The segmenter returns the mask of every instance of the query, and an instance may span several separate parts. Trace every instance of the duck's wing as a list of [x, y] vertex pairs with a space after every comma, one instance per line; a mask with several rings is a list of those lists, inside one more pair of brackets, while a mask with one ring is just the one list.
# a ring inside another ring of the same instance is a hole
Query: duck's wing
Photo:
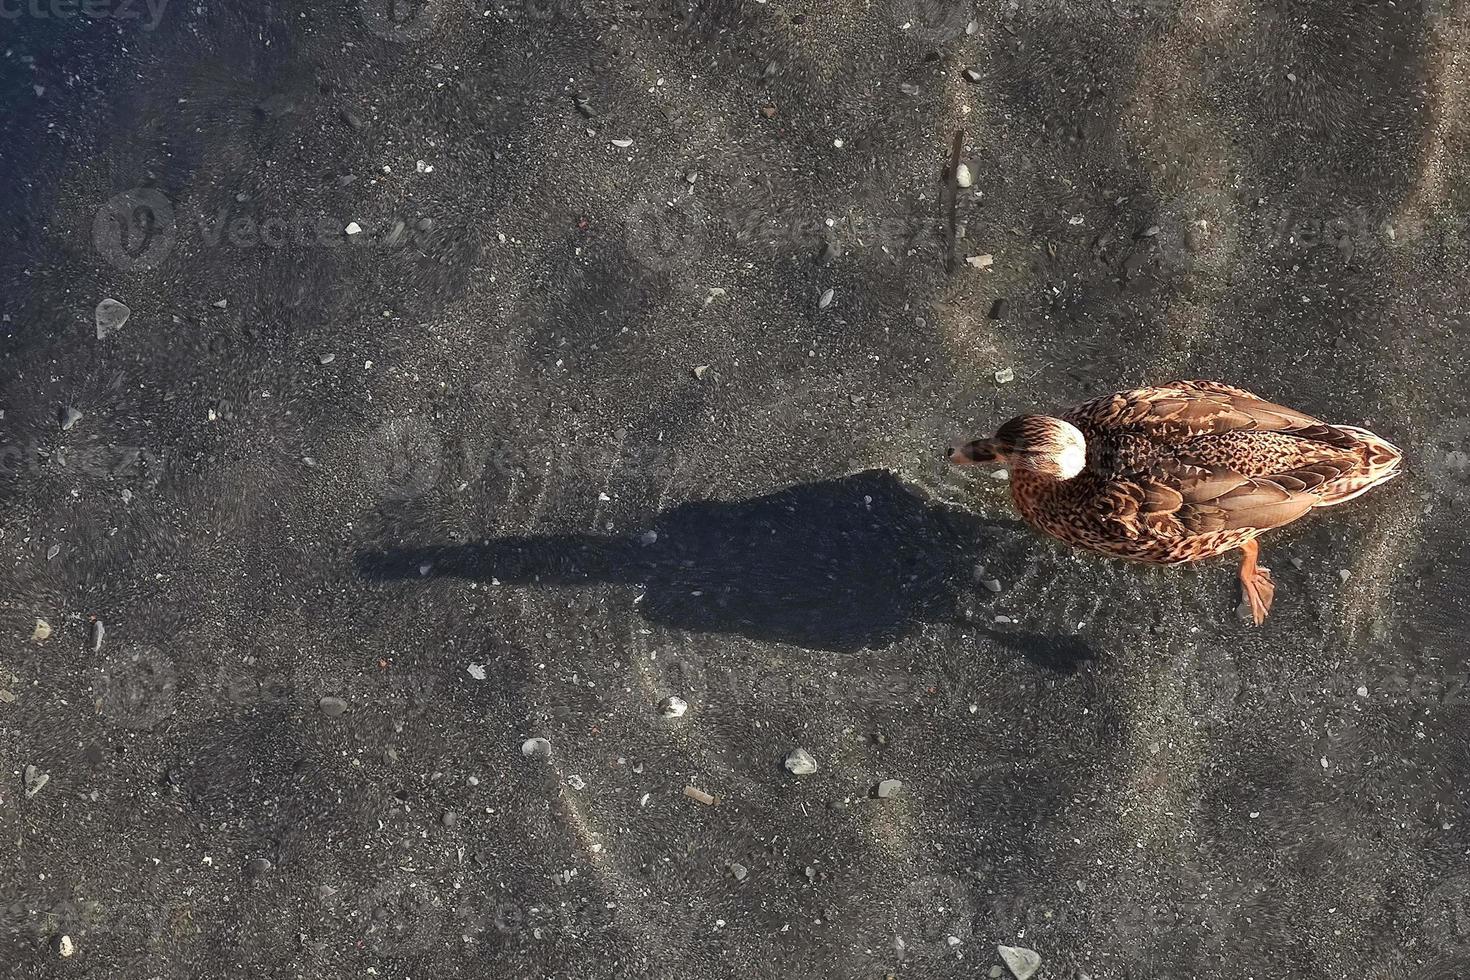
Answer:
[[1346, 434], [1306, 414], [1265, 400], [1245, 390], [1209, 381], [1183, 381], [1165, 385], [1124, 391], [1094, 399], [1068, 415], [1068, 420], [1090, 435], [1143, 437], [1161, 449], [1140, 469], [1121, 468], [1107, 475], [1107, 488], [1099, 501], [1106, 521], [1132, 538], [1144, 532], [1169, 537], [1243, 529], [1266, 530], [1294, 521], [1322, 500], [1313, 490], [1341, 477], [1352, 465], [1350, 458], [1326, 461], [1304, 459], [1278, 473], [1246, 475], [1227, 465], [1207, 463], [1179, 450], [1186, 442], [1201, 437], [1244, 431], [1284, 433], [1339, 448]]
[[1239, 430], [1296, 432], [1328, 427], [1322, 421], [1295, 410], [1265, 400], [1245, 390], [1209, 381], [1181, 381], [1166, 385], [1134, 389], [1101, 396], [1078, 407], [1067, 419], [1075, 424], [1074, 415], [1082, 419], [1085, 426], [1118, 433], [1133, 432], [1166, 444], [1175, 444], [1200, 435], [1219, 434]]

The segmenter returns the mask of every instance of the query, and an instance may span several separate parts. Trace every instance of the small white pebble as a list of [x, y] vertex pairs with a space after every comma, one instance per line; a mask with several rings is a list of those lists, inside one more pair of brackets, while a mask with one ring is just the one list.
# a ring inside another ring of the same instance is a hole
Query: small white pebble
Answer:
[[1012, 368], [1007, 367], [1000, 370], [996, 371], [994, 376], [997, 383], [1004, 384], [1012, 382], [1015, 376]]
[[1339, 569], [1338, 575], [1341, 581], [1345, 583], [1350, 579], [1352, 572], [1347, 569]]
[[58, 951], [60, 956], [64, 958], [69, 958], [75, 953], [75, 947], [73, 941], [69, 935], [62, 935], [58, 943]]
[[1367, 686], [1358, 686], [1356, 693], [1361, 698], [1366, 698], [1369, 694], [1369, 690]]
[[350, 236], [353, 236], [361, 233], [362, 229], [360, 225], [354, 221], [353, 222], [349, 222], [345, 229], [345, 233]]
[[834, 289], [828, 288], [820, 295], [818, 305], [820, 309], [826, 309], [832, 302], [835, 295]]

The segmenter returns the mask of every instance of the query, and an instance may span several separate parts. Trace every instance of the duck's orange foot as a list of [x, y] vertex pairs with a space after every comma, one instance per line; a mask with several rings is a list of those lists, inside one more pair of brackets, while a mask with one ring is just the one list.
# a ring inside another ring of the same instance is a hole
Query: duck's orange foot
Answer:
[[1275, 590], [1274, 581], [1268, 569], [1258, 565], [1259, 546], [1252, 540], [1241, 546], [1242, 562], [1239, 575], [1242, 585], [1244, 602], [1249, 605], [1253, 621], [1256, 626], [1262, 625], [1271, 607]]

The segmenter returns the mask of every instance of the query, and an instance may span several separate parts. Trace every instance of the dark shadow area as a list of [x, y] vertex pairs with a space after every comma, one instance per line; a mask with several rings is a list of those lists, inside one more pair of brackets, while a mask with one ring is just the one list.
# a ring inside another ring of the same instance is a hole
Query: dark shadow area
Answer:
[[[984, 544], [1002, 525], [926, 501], [908, 490], [889, 472], [871, 470], [840, 479], [795, 486], [740, 502], [688, 502], [662, 513], [647, 530], [627, 536], [561, 535], [499, 538], [476, 544], [392, 548], [359, 553], [357, 566], [366, 578], [381, 581], [448, 575], [511, 584], [563, 586], [600, 582], [640, 585], [646, 594], [637, 607], [647, 620], [678, 629], [724, 633], [839, 652], [886, 647], [928, 622], [960, 622], [958, 599], [974, 590], [971, 571]], [[1094, 652], [1079, 639], [1010, 632], [967, 624], [1046, 669], [1073, 671]]]

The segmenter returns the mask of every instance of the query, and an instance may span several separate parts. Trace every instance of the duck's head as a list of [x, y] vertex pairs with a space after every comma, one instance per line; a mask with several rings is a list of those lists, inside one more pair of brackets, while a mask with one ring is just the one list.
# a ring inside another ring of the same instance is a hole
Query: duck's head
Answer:
[[957, 465], [996, 463], [1011, 467], [1020, 467], [1061, 480], [1071, 479], [1080, 473], [1086, 465], [1086, 443], [1083, 434], [1073, 425], [1061, 419], [1039, 415], [1026, 415], [1012, 419], [1001, 426], [993, 437], [973, 441], [950, 450], [948, 460]]

